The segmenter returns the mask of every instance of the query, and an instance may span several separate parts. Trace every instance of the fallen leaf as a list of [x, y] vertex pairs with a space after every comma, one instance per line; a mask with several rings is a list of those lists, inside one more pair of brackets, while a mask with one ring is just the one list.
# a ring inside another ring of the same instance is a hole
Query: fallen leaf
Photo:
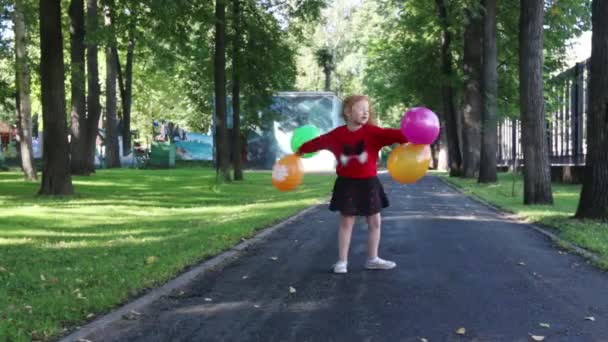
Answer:
[[594, 321], [595, 321], [595, 317], [591, 316], [587, 317], [585, 317], [585, 320]]
[[296, 293], [296, 289], [290, 286], [289, 289], [289, 293]]
[[530, 334], [531, 338], [535, 341], [544, 341], [545, 337], [544, 336], [534, 335]]
[[59, 279], [55, 277], [49, 279], [49, 283], [55, 284], [59, 283]]
[[146, 258], [145, 263], [147, 265], [157, 262], [159, 258], [156, 256], [150, 256]]
[[550, 324], [546, 323], [540, 323], [539, 326], [542, 327], [546, 328], [550, 328]]
[[130, 312], [122, 316], [123, 319], [128, 320], [135, 320], [139, 318], [142, 314], [141, 313], [134, 310], [131, 310]]
[[463, 335], [467, 334], [466, 333], [466, 329], [463, 327], [460, 328], [456, 330], [456, 334]]
[[168, 296], [171, 298], [178, 298], [184, 296], [185, 292], [182, 290], [173, 290]]
[[278, 260], [278, 257], [274, 256], [269, 258], [274, 261]]

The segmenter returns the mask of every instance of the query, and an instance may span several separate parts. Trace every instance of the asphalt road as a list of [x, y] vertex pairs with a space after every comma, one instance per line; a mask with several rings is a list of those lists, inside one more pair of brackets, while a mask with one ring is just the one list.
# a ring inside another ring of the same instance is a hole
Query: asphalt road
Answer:
[[[590, 266], [580, 257], [559, 250], [548, 238], [527, 226], [517, 223], [458, 193], [436, 178], [427, 177], [415, 185], [399, 185], [383, 174], [382, 178], [392, 205], [383, 212], [381, 256], [397, 262], [397, 268], [389, 271], [370, 271], [363, 268], [366, 250], [366, 228], [362, 219], [357, 222], [352, 241], [348, 274], [331, 274], [330, 269], [337, 255], [336, 236], [337, 216], [322, 206], [272, 234], [266, 241], [251, 247], [240, 257], [221, 269], [205, 274], [183, 289], [155, 302], [133, 320], [124, 319], [86, 338], [92, 341], [425, 341], [533, 341], [532, 335], [544, 336], [546, 341], [608, 341], [608, 275]], [[455, 333], [460, 327], [465, 329], [464, 336]]]

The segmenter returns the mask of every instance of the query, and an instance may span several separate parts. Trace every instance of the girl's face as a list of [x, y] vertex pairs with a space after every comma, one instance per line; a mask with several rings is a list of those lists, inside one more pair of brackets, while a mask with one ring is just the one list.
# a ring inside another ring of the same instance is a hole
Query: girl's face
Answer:
[[360, 100], [355, 103], [351, 108], [349, 112], [345, 113], [347, 114], [348, 122], [355, 125], [363, 125], [367, 123], [369, 119], [370, 115], [369, 110], [369, 104], [367, 100]]

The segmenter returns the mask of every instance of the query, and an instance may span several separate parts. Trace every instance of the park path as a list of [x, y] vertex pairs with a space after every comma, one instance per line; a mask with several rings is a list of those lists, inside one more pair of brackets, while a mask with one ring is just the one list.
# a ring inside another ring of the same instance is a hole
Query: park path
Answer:
[[[321, 205], [268, 236], [263, 242], [251, 246], [239, 257], [222, 268], [204, 274], [174, 295], [164, 297], [148, 306], [135, 320], [120, 320], [86, 338], [93, 341], [425, 341], [533, 341], [531, 335], [545, 336], [545, 341], [608, 341], [608, 275], [590, 266], [580, 257], [561, 251], [545, 236], [523, 224], [517, 223], [457, 192], [435, 177], [426, 177], [415, 185], [401, 185], [381, 175], [392, 205], [384, 211], [381, 256], [398, 262], [397, 268], [390, 271], [368, 271], [364, 269], [366, 234], [363, 220], [358, 221], [353, 236], [348, 274], [338, 275], [329, 272], [336, 255], [336, 216]], [[455, 333], [458, 328], [465, 328], [465, 335]], [[595, 321], [584, 319], [593, 316]]]

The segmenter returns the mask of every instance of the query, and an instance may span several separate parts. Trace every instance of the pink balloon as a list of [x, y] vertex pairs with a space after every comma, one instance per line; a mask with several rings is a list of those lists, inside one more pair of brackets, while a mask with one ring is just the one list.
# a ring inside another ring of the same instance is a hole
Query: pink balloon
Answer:
[[405, 112], [401, 122], [401, 131], [410, 143], [430, 145], [435, 141], [439, 134], [440, 128], [439, 120], [436, 114], [429, 109], [424, 107], [414, 107]]

